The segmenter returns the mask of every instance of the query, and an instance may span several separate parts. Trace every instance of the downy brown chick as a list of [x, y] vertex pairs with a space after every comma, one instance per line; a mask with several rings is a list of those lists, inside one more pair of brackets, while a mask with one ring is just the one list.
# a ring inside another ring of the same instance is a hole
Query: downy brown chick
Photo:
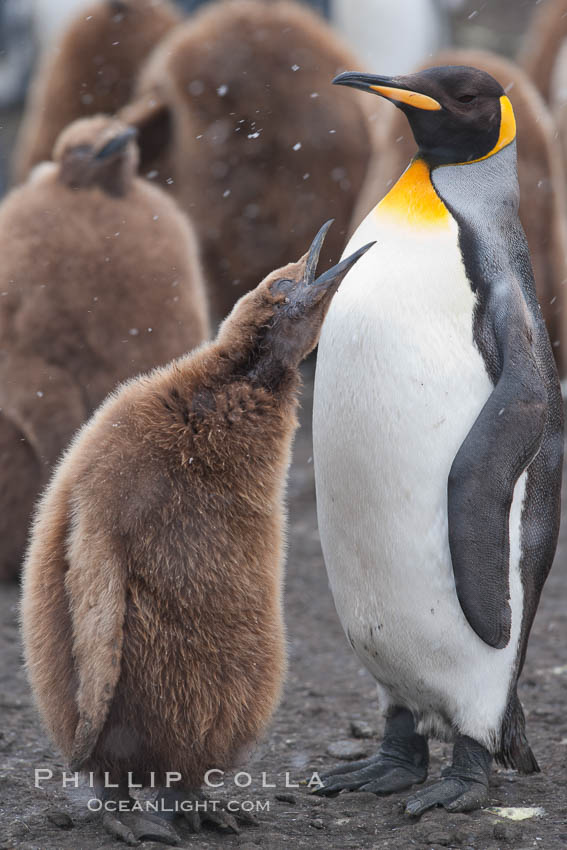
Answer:
[[14, 183], [22, 182], [36, 163], [50, 159], [53, 146], [60, 132], [75, 119], [101, 113], [112, 114], [127, 103], [133, 91], [135, 78], [142, 62], [167, 31], [182, 19], [170, 0], [99, 0], [78, 11], [55, 45], [51, 46], [41, 60], [30, 90], [23, 121], [15, 147], [12, 172]]
[[550, 103], [554, 100], [554, 94], [556, 67], [567, 36], [567, 0], [544, 0], [546, 2], [534, 4], [533, 15], [523, 44], [519, 54], [518, 60], [525, 71], [530, 77], [545, 100]]
[[136, 99], [124, 112], [125, 120], [139, 127], [143, 172], [158, 171], [160, 179], [173, 181], [171, 187], [182, 206], [195, 217], [215, 317], [224, 318], [238, 297], [255, 285], [257, 280], [301, 250], [315, 220], [333, 216], [337, 222], [326, 243], [322, 261], [325, 266], [338, 259], [358, 191], [362, 185], [372, 146], [365, 101], [333, 92], [329, 80], [353, 61], [351, 54], [323, 20], [300, 4], [286, 1], [238, 0], [212, 4], [170, 33], [153, 52], [142, 71]]
[[[327, 308], [343, 277], [369, 245], [315, 279], [317, 260], [329, 223], [322, 228], [305, 257], [273, 273], [240, 300], [222, 326], [215, 341], [182, 358], [127, 383], [111, 395], [79, 433], [60, 464], [39, 506], [24, 574], [22, 617], [28, 673], [43, 722], [73, 770], [93, 771], [102, 786], [103, 773], [120, 788], [99, 788], [102, 801], [129, 803], [128, 776], [137, 783], [166, 785], [168, 772], [177, 772], [182, 779], [160, 791], [159, 800], [168, 805], [197, 802], [206, 770], [231, 768], [264, 731], [279, 697], [285, 667], [284, 628], [281, 603], [285, 482], [296, 423], [299, 363], [315, 347]], [[168, 842], [177, 840], [172, 828], [131, 812], [118, 817], [106, 811], [105, 828], [129, 842], [151, 837]], [[234, 817], [211, 809], [186, 814], [191, 827], [198, 830], [201, 819], [235, 831]]]
[[0, 478], [0, 578], [17, 575], [34, 498], [49, 476], [49, 470], [73, 434], [114, 386], [129, 376], [164, 363], [203, 341], [209, 333], [208, 314], [196, 241], [190, 223], [171, 197], [135, 175], [138, 156], [132, 129], [118, 121], [100, 116], [78, 121], [65, 130], [55, 147], [55, 162], [39, 166], [24, 185], [12, 191], [0, 207], [0, 339]]

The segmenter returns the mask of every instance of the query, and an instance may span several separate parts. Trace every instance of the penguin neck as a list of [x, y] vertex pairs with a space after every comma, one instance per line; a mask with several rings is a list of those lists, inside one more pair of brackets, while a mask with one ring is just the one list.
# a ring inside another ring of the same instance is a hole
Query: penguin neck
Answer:
[[517, 218], [519, 206], [519, 187], [517, 173], [517, 149], [515, 140], [494, 154], [470, 163], [434, 167], [431, 171], [431, 181], [436, 192], [443, 203], [452, 213], [457, 209], [462, 217], [468, 218], [468, 214], [476, 218], [480, 209], [486, 213], [487, 221]]
[[375, 208], [374, 213], [378, 220], [414, 229], [434, 230], [445, 229], [450, 225], [450, 214], [438, 194], [431, 180], [431, 168], [424, 158], [418, 154], [390, 191]]
[[485, 207], [488, 213], [496, 208], [505, 211], [507, 216], [516, 218], [519, 205], [516, 144], [515, 140], [495, 154], [474, 162], [451, 165], [436, 165], [428, 162], [424, 154], [418, 153], [397, 182], [373, 211], [377, 219], [415, 230], [433, 232], [448, 230], [454, 217], [452, 208], [456, 205], [460, 209], [468, 205]]

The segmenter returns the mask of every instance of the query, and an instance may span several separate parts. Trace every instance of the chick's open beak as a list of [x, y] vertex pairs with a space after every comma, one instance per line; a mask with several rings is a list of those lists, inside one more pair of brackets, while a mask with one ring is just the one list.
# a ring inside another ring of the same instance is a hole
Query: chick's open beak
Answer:
[[343, 85], [367, 91], [374, 92], [397, 104], [402, 104], [428, 111], [438, 111], [442, 109], [442, 105], [435, 99], [423, 93], [413, 90], [406, 85], [403, 77], [390, 77], [366, 74], [355, 72], [344, 72], [333, 79], [333, 85]]
[[376, 242], [371, 242], [365, 245], [348, 257], [326, 271], [317, 278], [315, 276], [319, 257], [325, 237], [334, 220], [330, 220], [323, 225], [313, 241], [308, 254], [304, 276], [304, 283], [306, 287], [306, 293], [313, 302], [317, 302], [325, 294], [330, 294], [334, 293], [350, 269]]

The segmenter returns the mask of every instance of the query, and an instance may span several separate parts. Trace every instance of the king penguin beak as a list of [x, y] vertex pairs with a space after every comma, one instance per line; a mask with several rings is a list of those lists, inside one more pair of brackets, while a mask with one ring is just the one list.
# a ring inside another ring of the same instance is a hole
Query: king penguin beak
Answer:
[[347, 86], [375, 93], [391, 101], [396, 105], [404, 105], [428, 111], [438, 111], [442, 109], [442, 105], [435, 99], [425, 94], [409, 88], [402, 77], [389, 77], [351, 72], [344, 72], [333, 79], [333, 84]]
[[128, 127], [123, 132], [109, 140], [95, 155], [95, 159], [102, 160], [107, 158], [123, 150], [131, 140], [137, 136], [137, 129], [134, 127]]

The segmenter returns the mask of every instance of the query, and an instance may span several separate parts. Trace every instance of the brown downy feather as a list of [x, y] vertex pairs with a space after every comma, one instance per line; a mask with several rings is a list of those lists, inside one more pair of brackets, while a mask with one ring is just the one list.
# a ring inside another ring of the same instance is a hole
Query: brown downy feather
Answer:
[[156, 371], [126, 383], [107, 400], [77, 436], [59, 466], [39, 506], [24, 573], [22, 617], [27, 668], [40, 712], [54, 741], [74, 768], [108, 773], [119, 782], [130, 771], [144, 784], [154, 770], [156, 783], [163, 783], [166, 771], [180, 771], [185, 790], [199, 787], [208, 768], [228, 769], [266, 728], [279, 696], [285, 664], [281, 590], [285, 516], [284, 491], [296, 416], [300, 360], [314, 347], [333, 289], [326, 288], [318, 301], [303, 307], [297, 291], [309, 298], [316, 288], [300, 286], [310, 262], [307, 257], [274, 273], [239, 302], [212, 343]]
[[137, 100], [123, 112], [125, 120], [139, 126], [143, 171], [158, 170], [161, 179], [173, 181], [171, 187], [183, 207], [194, 215], [202, 247], [207, 280], [211, 283], [211, 302], [218, 318], [226, 315], [235, 300], [267, 272], [298, 251], [308, 238], [314, 221], [334, 216], [336, 223], [326, 245], [323, 262], [335, 261], [341, 253], [353, 206], [365, 174], [372, 146], [364, 98], [331, 87], [335, 74], [354, 65], [352, 55], [321, 18], [298, 3], [275, 0], [271, 4], [254, 0], [236, 0], [212, 4], [173, 31], [156, 49], [142, 70]]
[[[17, 575], [33, 502], [52, 465], [80, 425], [118, 381], [177, 356], [203, 341], [208, 334], [208, 315], [196, 241], [190, 224], [171, 197], [136, 176], [137, 148], [123, 123], [100, 116], [75, 122], [61, 135], [55, 150], [56, 162], [39, 166], [25, 184], [10, 193], [0, 207], [0, 292], [0, 338], [0, 466], [4, 483], [0, 498], [0, 578]], [[112, 154], [117, 138], [124, 146]]]
[[[564, 284], [567, 279], [567, 207], [565, 185], [565, 171], [554, 121], [542, 99], [523, 71], [508, 60], [485, 51], [473, 50], [452, 50], [441, 52], [423, 67], [439, 65], [469, 65], [483, 69], [494, 76], [505, 88], [513, 105], [518, 127], [518, 172], [520, 187], [520, 218], [526, 233], [532, 260], [538, 297], [560, 371], [565, 374], [567, 366], [567, 327], [563, 331], [565, 307]], [[355, 230], [366, 215], [389, 190], [407, 166], [416, 151], [415, 141], [403, 113], [384, 102], [389, 114], [384, 111], [384, 128], [377, 152], [369, 169], [368, 177], [355, 209], [350, 230]]]
[[41, 61], [30, 90], [23, 121], [16, 144], [12, 170], [13, 182], [22, 182], [36, 163], [49, 159], [57, 136], [72, 120], [100, 113], [112, 114], [127, 103], [133, 91], [135, 77], [144, 59], [159, 41], [182, 18], [170, 0], [100, 0], [80, 10], [55, 45], [51, 47]]
[[562, 46], [567, 38], [567, 0], [545, 0], [545, 2], [534, 6], [533, 16], [522, 47], [518, 57], [518, 62], [531, 79], [547, 103], [551, 101], [555, 65]]

